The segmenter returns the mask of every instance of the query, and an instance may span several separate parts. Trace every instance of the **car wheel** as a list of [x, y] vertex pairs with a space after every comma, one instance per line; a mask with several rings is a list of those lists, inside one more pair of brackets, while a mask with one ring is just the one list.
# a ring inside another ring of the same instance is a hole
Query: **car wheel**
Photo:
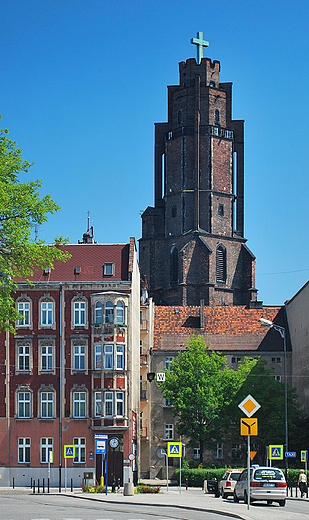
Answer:
[[222, 497], [223, 499], [227, 499], [228, 495], [222, 491]]
[[238, 502], [237, 503], [239, 502], [239, 499], [236, 494], [234, 490], [233, 496], [234, 502]]
[[286, 501], [284, 500], [280, 500], [279, 503], [280, 506], [283, 507], [285, 506]]

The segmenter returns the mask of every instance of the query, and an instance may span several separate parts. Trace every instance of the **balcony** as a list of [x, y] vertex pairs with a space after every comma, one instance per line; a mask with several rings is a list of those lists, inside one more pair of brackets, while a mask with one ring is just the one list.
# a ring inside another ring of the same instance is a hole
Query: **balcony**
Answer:
[[140, 328], [141, 332], [148, 332], [148, 320], [144, 319], [143, 318], [140, 322]]

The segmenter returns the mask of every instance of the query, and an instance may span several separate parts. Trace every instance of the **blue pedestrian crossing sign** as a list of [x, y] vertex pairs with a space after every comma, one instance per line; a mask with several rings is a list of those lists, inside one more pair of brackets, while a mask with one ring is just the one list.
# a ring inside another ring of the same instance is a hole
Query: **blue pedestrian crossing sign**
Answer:
[[75, 458], [75, 445], [64, 445], [64, 458]]
[[272, 460], [282, 460], [283, 458], [283, 445], [269, 445], [269, 459]]
[[182, 443], [180, 442], [168, 442], [167, 445], [167, 456], [170, 457], [182, 457]]

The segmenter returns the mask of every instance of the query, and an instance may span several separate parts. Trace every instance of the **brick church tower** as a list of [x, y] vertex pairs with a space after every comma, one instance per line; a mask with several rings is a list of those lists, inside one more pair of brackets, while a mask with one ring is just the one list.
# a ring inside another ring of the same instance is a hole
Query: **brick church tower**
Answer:
[[[200, 305], [201, 298], [207, 306], [238, 305], [256, 306], [255, 271], [255, 258], [246, 245], [244, 234], [244, 120], [232, 120], [232, 83], [220, 83], [220, 63], [203, 57], [199, 54], [197, 61], [193, 58], [179, 64], [180, 79], [178, 85], [168, 87], [168, 122], [155, 124], [155, 207], [148, 207], [142, 215], [142, 237], [140, 241], [140, 261], [141, 275], [147, 277], [150, 294], [158, 305]], [[193, 38], [192, 43], [200, 43]]]

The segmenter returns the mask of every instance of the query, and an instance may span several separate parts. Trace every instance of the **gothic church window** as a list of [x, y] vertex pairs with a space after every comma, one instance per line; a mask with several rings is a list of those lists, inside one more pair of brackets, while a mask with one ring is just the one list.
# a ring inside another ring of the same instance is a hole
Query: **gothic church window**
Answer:
[[226, 250], [224, 246], [220, 245], [217, 247], [216, 256], [216, 281], [222, 283], [226, 283], [226, 271], [227, 273], [226, 264]]
[[170, 282], [173, 283], [177, 283], [178, 281], [178, 251], [176, 247], [173, 247], [170, 257]]

